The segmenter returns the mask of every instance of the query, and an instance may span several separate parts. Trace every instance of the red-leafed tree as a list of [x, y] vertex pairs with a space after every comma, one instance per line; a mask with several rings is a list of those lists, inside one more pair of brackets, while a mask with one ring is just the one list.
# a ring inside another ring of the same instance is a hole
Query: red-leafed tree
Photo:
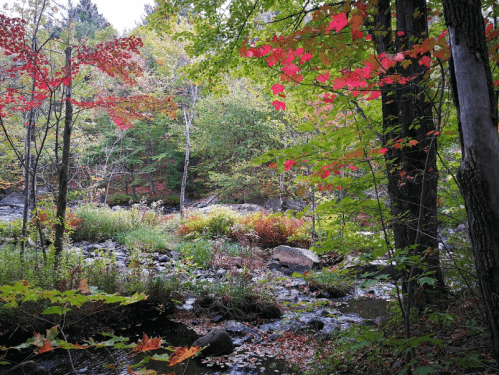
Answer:
[[[222, 3], [206, 1], [167, 1], [160, 2], [152, 19], [158, 28], [170, 29], [167, 20], [181, 14], [192, 18], [196, 34], [181, 36], [192, 37], [191, 54], [210, 56], [192, 68], [191, 73], [196, 76], [205, 75], [212, 83], [219, 72], [233, 68], [260, 81], [265, 80], [273, 95], [279, 96], [272, 103], [278, 112], [294, 107], [306, 114], [305, 105], [311, 107], [307, 115], [313, 118], [307, 129], [315, 127], [318, 132], [336, 122], [323, 144], [336, 146], [341, 143], [336, 134], [348, 126], [358, 135], [358, 142], [349, 144], [355, 151], [327, 158], [334, 150], [321, 149], [321, 155], [311, 146], [291, 151], [280, 161], [286, 171], [313, 163], [313, 177], [324, 181], [320, 189], [339, 189], [330, 179], [352, 164], [363, 165], [372, 171], [376, 156], [384, 155], [395, 247], [412, 257], [411, 261], [399, 259], [406, 272], [404, 282], [406, 291], [405, 306], [401, 306], [407, 322], [413, 303], [427, 303], [443, 286], [437, 248], [437, 139], [443, 128], [442, 104], [445, 100], [446, 77], [445, 72], [449, 57], [448, 32], [442, 25], [440, 4], [424, 0], [314, 1], [276, 1], [271, 0], [233, 1], [222, 10]], [[476, 256], [476, 266], [486, 270], [482, 287], [491, 314], [497, 310], [497, 251], [492, 228], [498, 221], [485, 209], [489, 205], [495, 210], [494, 187], [498, 180], [493, 161], [497, 159], [497, 105], [487, 58], [491, 53], [498, 62], [497, 43], [487, 50], [485, 35], [495, 28], [491, 23], [485, 30], [480, 10], [495, 9], [495, 1], [443, 1], [450, 32], [452, 51], [460, 54], [459, 66], [455, 63], [450, 70], [456, 73], [455, 92], [459, 92], [458, 117], [469, 122], [469, 128], [462, 126], [463, 154], [467, 156], [461, 174], [475, 249], [483, 256]], [[362, 141], [373, 128], [365, 112], [381, 98], [382, 126], [369, 146]], [[471, 76], [483, 71], [480, 88], [473, 85]], [[480, 158], [482, 174], [473, 174], [473, 164]], [[436, 26], [431, 36], [428, 31], [429, 18]], [[497, 336], [497, 324], [492, 324], [492, 334]], [[475, 120], [485, 125], [479, 127], [470, 125]], [[463, 57], [474, 58], [474, 66]], [[406, 334], [410, 337], [410, 327], [406, 326]], [[477, 189], [473, 181], [484, 186]], [[483, 108], [474, 104], [477, 99]], [[392, 245], [387, 239], [387, 250]], [[325, 121], [320, 116], [329, 116]], [[440, 7], [432, 10], [428, 6]]]
[[[11, 145], [24, 169], [25, 207], [23, 222], [23, 236], [26, 236], [26, 225], [31, 194], [34, 200], [36, 192], [37, 167], [43, 150], [48, 143], [52, 143], [58, 185], [56, 203], [57, 208], [54, 245], [57, 260], [63, 249], [63, 244], [71, 148], [71, 132], [81, 111], [99, 108], [106, 110], [119, 128], [133, 127], [133, 120], [147, 118], [157, 112], [163, 112], [173, 116], [175, 108], [172, 98], [167, 96], [160, 98], [148, 95], [128, 96], [116, 96], [104, 87], [97, 91], [89, 91], [85, 83], [89, 79], [100, 79], [104, 75], [130, 86], [135, 85], [142, 70], [133, 57], [139, 55], [142, 41], [134, 36], [102, 42], [95, 45], [74, 44], [74, 33], [70, 20], [51, 31], [49, 27], [41, 30], [40, 25], [46, 14], [46, 1], [33, 11], [35, 22], [0, 15], [0, 48], [2, 63], [3, 82], [0, 97], [0, 125], [5, 136]], [[24, 153], [13, 135], [21, 123], [26, 125], [26, 145]], [[37, 150], [33, 159], [31, 150], [33, 146]]]

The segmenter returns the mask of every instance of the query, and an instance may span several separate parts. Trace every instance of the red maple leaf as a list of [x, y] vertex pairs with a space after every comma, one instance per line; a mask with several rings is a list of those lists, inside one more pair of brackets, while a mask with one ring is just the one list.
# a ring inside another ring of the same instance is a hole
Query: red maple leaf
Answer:
[[283, 92], [285, 87], [282, 85], [278, 84], [274, 84], [271, 88], [273, 95], [275, 95], [279, 93]]
[[290, 65], [287, 65], [282, 69], [283, 71], [284, 72], [290, 76], [292, 76], [296, 75], [297, 72], [301, 70], [300, 69], [297, 65], [293, 64], [288, 64]]
[[334, 16], [333, 15], [333, 19], [330, 23], [327, 29], [327, 31], [334, 30], [335, 28], [337, 32], [340, 32], [343, 28], [347, 26], [348, 22], [348, 20], [345, 13], [340, 13]]
[[431, 61], [431, 57], [425, 55], [424, 57], [423, 55], [419, 61], [419, 65], [423, 65], [429, 68], [430, 68]]
[[137, 345], [133, 348], [133, 351], [137, 352], [153, 350], [159, 349], [161, 348], [162, 338], [149, 338], [144, 332], [143, 335], [143, 339], [138, 341]]
[[326, 82], [329, 78], [329, 71], [325, 71], [324, 73], [319, 75], [317, 78], [318, 81], [322, 83]]
[[309, 61], [313, 58], [313, 55], [309, 53], [304, 53], [301, 57], [300, 62], [299, 64], [301, 65]]
[[283, 102], [275, 100], [275, 101], [272, 102], [272, 105], [276, 108], [274, 109], [278, 110], [280, 109], [285, 110], [286, 106], [287, 105]]
[[285, 170], [288, 171], [290, 170], [292, 166], [296, 164], [296, 161], [292, 159], [290, 159], [284, 162]]

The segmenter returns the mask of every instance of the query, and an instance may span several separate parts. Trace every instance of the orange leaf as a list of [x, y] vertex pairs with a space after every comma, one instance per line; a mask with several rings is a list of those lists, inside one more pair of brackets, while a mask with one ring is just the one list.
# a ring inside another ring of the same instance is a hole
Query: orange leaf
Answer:
[[51, 344], [50, 340], [44, 339], [42, 339], [43, 343], [37, 352], [35, 350], [35, 354], [40, 354], [54, 350], [54, 347], [51, 346]]
[[408, 142], [412, 145], [414, 145], [418, 144], [418, 141], [414, 139], [412, 140], [411, 140]]
[[161, 348], [162, 338], [148, 338], [148, 337], [144, 332], [143, 335], [143, 341], [139, 340], [137, 344], [133, 349], [133, 351], [139, 352], [159, 349]]
[[81, 293], [86, 294], [91, 294], [91, 292], [88, 285], [87, 280], [85, 278], [80, 281], [78, 288], [79, 289]]
[[194, 347], [186, 348], [188, 347], [183, 347], [175, 350], [175, 352], [169, 357], [171, 358], [169, 366], [173, 366], [182, 362], [186, 359], [191, 357], [197, 353], [201, 348], [199, 347]]

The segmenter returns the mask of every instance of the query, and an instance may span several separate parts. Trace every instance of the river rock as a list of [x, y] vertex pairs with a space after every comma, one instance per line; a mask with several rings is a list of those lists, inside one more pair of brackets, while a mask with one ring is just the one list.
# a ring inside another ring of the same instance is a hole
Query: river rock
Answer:
[[15, 366], [11, 369], [6, 372], [5, 375], [49, 375], [49, 372], [35, 362], [33, 361], [27, 361]]
[[273, 254], [272, 258], [277, 260], [282, 265], [286, 266], [290, 268], [294, 266], [305, 266], [310, 269], [311, 268], [317, 268], [320, 262], [319, 258], [311, 251], [307, 249], [292, 247], [284, 245], [281, 245], [273, 249]]
[[227, 332], [224, 329], [216, 328], [206, 335], [196, 340], [191, 346], [192, 347], [198, 346], [203, 347], [207, 346], [201, 353], [206, 356], [216, 356], [230, 354], [234, 351], [234, 346], [231, 338]]

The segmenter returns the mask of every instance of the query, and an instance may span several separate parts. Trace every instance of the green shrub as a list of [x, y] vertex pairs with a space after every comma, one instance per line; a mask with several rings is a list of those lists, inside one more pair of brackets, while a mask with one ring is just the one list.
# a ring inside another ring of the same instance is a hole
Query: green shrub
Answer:
[[76, 209], [75, 213], [78, 218], [83, 220], [74, 232], [72, 236], [74, 240], [79, 241], [83, 240], [96, 241], [105, 240], [114, 238], [120, 233], [129, 232], [139, 227], [140, 223], [138, 213], [133, 210], [125, 210], [113, 211], [106, 207], [95, 207], [91, 205], [85, 205]]
[[116, 238], [119, 242], [125, 245], [129, 248], [147, 250], [152, 252], [166, 249], [171, 241], [169, 236], [159, 227], [141, 227], [129, 232], [118, 234]]
[[267, 290], [263, 284], [255, 285], [250, 285], [248, 281], [251, 271], [245, 269], [240, 275], [229, 278], [228, 282], [217, 282], [213, 283], [205, 282], [197, 286], [197, 290], [202, 293], [198, 303], [203, 307], [209, 307], [220, 313], [227, 319], [231, 319], [251, 321], [259, 318], [268, 319], [279, 318], [281, 314], [280, 306], [276, 301], [274, 296]]
[[199, 267], [206, 268], [210, 263], [212, 258], [213, 248], [213, 242], [208, 240], [197, 240], [192, 242], [181, 242], [176, 246], [175, 250], [183, 254], [188, 257], [192, 258], [192, 262]]
[[234, 240], [242, 243], [264, 247], [273, 247], [282, 244], [288, 244], [308, 248], [310, 245], [310, 223], [302, 219], [296, 219], [283, 216], [276, 216], [262, 213], [262, 212], [255, 213], [244, 216], [224, 207], [214, 208], [209, 214], [204, 215], [200, 213], [188, 213], [179, 228], [179, 234], [187, 239], [196, 238], [216, 238], [222, 236], [227, 236]]
[[324, 269], [320, 272], [308, 273], [304, 277], [312, 291], [318, 290], [322, 290], [330, 294], [331, 298], [340, 298], [352, 293], [355, 289], [354, 280], [348, 278], [348, 275], [344, 272], [339, 272], [335, 270]]
[[107, 203], [110, 205], [127, 205], [131, 203], [137, 203], [137, 198], [131, 195], [127, 195], [122, 193], [112, 193], [114, 194], [110, 194], [107, 198]]
[[21, 236], [22, 230], [22, 221], [21, 219], [17, 219], [17, 220], [9, 222], [0, 221], [0, 237], [5, 238], [16, 238]]

